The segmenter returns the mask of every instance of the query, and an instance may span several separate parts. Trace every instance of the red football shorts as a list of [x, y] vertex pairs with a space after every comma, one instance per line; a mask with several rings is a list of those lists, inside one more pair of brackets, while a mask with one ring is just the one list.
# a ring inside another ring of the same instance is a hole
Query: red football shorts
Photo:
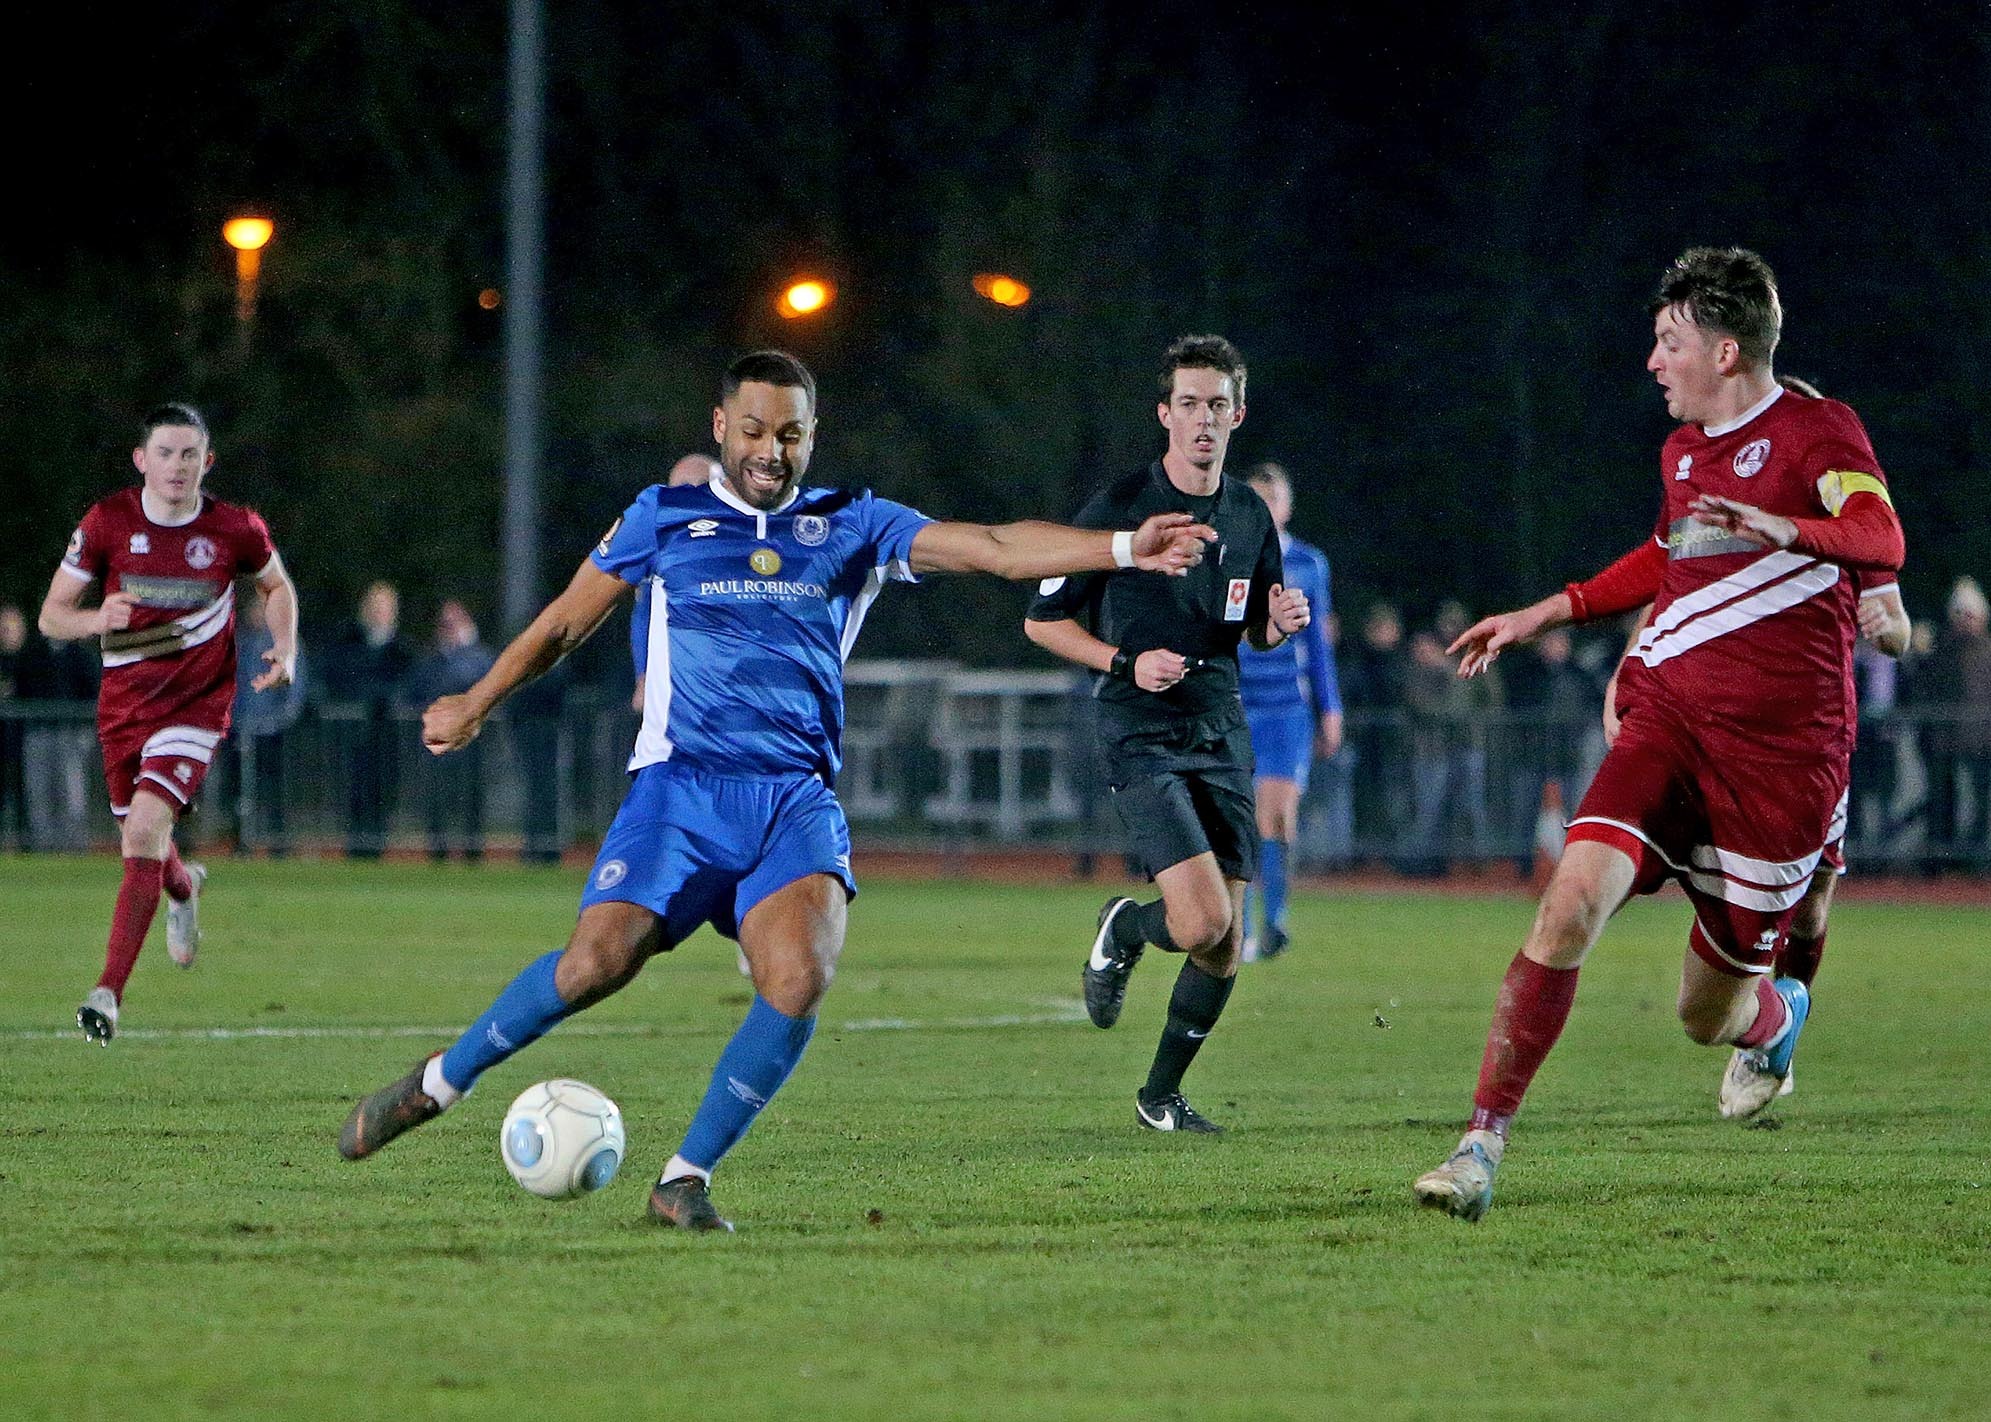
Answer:
[[1633, 893], [1652, 893], [1670, 878], [1682, 883], [1696, 914], [1689, 945], [1710, 967], [1735, 975], [1767, 974], [1794, 910], [1819, 864], [1846, 792], [1847, 768], [1844, 757], [1767, 758], [1762, 748], [1709, 725], [1690, 726], [1669, 710], [1648, 700], [1629, 715], [1571, 822], [1568, 840], [1594, 840], [1625, 851], [1639, 867]]
[[153, 729], [140, 728], [107, 736], [102, 742], [106, 781], [113, 813], [121, 818], [128, 813], [134, 793], [141, 788], [160, 797], [180, 813], [191, 805], [207, 774], [215, 750], [224, 735], [219, 731], [182, 725]]

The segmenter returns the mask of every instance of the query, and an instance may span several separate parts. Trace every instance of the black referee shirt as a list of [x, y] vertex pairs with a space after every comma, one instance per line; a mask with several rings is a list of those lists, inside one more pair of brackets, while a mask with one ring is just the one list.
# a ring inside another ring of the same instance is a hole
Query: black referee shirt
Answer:
[[1237, 646], [1247, 628], [1265, 624], [1271, 587], [1284, 579], [1280, 544], [1266, 503], [1243, 479], [1224, 476], [1215, 495], [1195, 498], [1178, 490], [1159, 463], [1103, 487], [1072, 521], [1088, 529], [1132, 529], [1156, 513], [1185, 512], [1216, 530], [1219, 539], [1205, 548], [1203, 562], [1180, 578], [1129, 569], [1044, 580], [1026, 616], [1033, 621], [1081, 620], [1096, 636], [1134, 656], [1159, 647], [1206, 661], [1166, 692], [1146, 692], [1127, 679], [1099, 675], [1094, 695], [1123, 714], [1115, 719], [1164, 723], [1235, 707], [1238, 696]]

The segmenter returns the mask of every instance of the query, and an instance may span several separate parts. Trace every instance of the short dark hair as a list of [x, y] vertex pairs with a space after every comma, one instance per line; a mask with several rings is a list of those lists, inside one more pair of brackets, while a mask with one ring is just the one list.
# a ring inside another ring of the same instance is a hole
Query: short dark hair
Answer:
[[1779, 375], [1778, 382], [1785, 389], [1804, 398], [1817, 399], [1825, 398], [1821, 390], [1809, 381], [1790, 375]]
[[1768, 364], [1778, 342], [1781, 325], [1781, 308], [1774, 273], [1761, 256], [1741, 247], [1689, 249], [1664, 272], [1648, 310], [1653, 315], [1678, 306], [1695, 325], [1733, 337], [1744, 359], [1753, 364]]
[[1246, 473], [1245, 479], [1248, 484], [1273, 483], [1281, 484], [1291, 489], [1292, 481], [1286, 470], [1276, 461], [1263, 461], [1250, 467]]
[[204, 440], [212, 441], [209, 428], [201, 413], [190, 404], [182, 402], [166, 402], [148, 412], [142, 421], [138, 442], [141, 447], [149, 443], [150, 435], [160, 427], [190, 427], [196, 429]]
[[1239, 350], [1223, 337], [1214, 335], [1191, 335], [1176, 339], [1164, 353], [1158, 379], [1159, 396], [1164, 403], [1172, 399], [1174, 373], [1181, 368], [1214, 370], [1231, 377], [1238, 405], [1244, 404], [1247, 369]]
[[764, 349], [738, 356], [726, 369], [720, 388], [720, 404], [737, 393], [743, 384], [751, 382], [783, 387], [798, 387], [805, 390], [812, 414], [816, 405], [816, 387], [813, 375], [799, 358], [778, 349]]

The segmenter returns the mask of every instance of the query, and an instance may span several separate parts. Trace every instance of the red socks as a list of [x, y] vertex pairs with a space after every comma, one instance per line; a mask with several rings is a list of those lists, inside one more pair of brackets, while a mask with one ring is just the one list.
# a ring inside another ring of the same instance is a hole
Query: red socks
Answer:
[[126, 858], [112, 922], [104, 970], [98, 985], [109, 988], [119, 999], [132, 972], [158, 905], [163, 886], [164, 866], [160, 860]]
[[1573, 1003], [1579, 969], [1548, 969], [1517, 953], [1507, 969], [1497, 1000], [1475, 1095], [1471, 1129], [1493, 1130], [1503, 1136], [1534, 1075], [1561, 1034]]
[[193, 886], [191, 875], [183, 863], [175, 843], [169, 837], [167, 855], [163, 863], [164, 874], [163, 885], [165, 893], [176, 902], [183, 902], [191, 895]]
[[1758, 1009], [1754, 1022], [1733, 1044], [1739, 1047], [1753, 1049], [1767, 1045], [1781, 1033], [1789, 1016], [1789, 1009], [1785, 1001], [1775, 990], [1768, 975], [1758, 976], [1756, 983], [1756, 994]]

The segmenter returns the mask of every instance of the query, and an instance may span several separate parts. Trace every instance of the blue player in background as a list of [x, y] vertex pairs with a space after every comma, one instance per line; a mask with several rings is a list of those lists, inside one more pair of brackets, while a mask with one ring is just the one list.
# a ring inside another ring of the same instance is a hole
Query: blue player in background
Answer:
[[[1243, 958], [1247, 961], [1275, 958], [1289, 946], [1286, 924], [1290, 861], [1298, 827], [1300, 800], [1305, 791], [1316, 746], [1322, 759], [1332, 759], [1343, 742], [1343, 713], [1332, 649], [1326, 631], [1332, 609], [1328, 560], [1322, 551], [1291, 536], [1287, 530], [1292, 510], [1292, 485], [1282, 466], [1268, 462], [1252, 467], [1246, 479], [1270, 507], [1285, 558], [1285, 585], [1303, 590], [1315, 614], [1306, 628], [1267, 652], [1244, 645], [1239, 648], [1240, 690], [1256, 764], [1254, 787], [1261, 847], [1260, 882], [1247, 896]], [[1253, 932], [1251, 899], [1262, 898], [1262, 927]]]
[[595, 861], [568, 946], [531, 962], [452, 1046], [356, 1104], [339, 1137], [340, 1154], [356, 1161], [449, 1108], [484, 1073], [575, 1013], [626, 986], [651, 956], [668, 951], [706, 922], [738, 942], [750, 964], [756, 997], [722, 1054], [685, 1138], [649, 1196], [649, 1216], [660, 1224], [695, 1230], [731, 1230], [708, 1198], [710, 1174], [799, 1062], [844, 942], [847, 903], [855, 893], [847, 823], [831, 789], [841, 764], [844, 662], [871, 604], [887, 582], [930, 572], [979, 571], [1023, 581], [1120, 567], [1178, 574], [1197, 564], [1213, 531], [1182, 514], [1156, 515], [1135, 531], [1097, 532], [1032, 521], [993, 526], [939, 522], [865, 491], [800, 488], [817, 433], [814, 378], [796, 358], [765, 350], [740, 357], [726, 371], [712, 425], [722, 473], [703, 487], [648, 487], [615, 523], [569, 583], [467, 693], [438, 699], [424, 714], [423, 743], [437, 755], [469, 745], [499, 702], [580, 645], [639, 583], [651, 589], [646, 694], [627, 795]]

